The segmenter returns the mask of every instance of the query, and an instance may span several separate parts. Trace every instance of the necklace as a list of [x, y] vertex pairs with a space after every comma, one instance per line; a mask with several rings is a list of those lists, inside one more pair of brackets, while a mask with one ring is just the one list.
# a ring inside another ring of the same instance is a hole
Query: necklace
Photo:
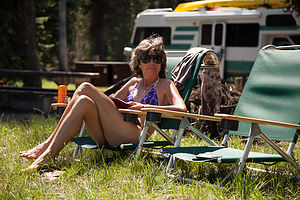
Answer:
[[[145, 93], [149, 91], [149, 88], [154, 88], [152, 87], [156, 86], [159, 81], [159, 76], [158, 79], [153, 83], [148, 86], [147, 85], [145, 89], [143, 89], [143, 93]], [[143, 80], [138, 84], [141, 85], [144, 80]]]

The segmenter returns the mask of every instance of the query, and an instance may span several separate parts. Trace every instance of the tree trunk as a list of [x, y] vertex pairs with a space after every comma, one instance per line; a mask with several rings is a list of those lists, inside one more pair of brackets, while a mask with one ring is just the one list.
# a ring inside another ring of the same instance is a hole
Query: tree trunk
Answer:
[[[203, 72], [201, 88], [201, 103], [200, 114], [205, 115], [213, 116], [215, 113], [219, 112], [221, 104], [221, 82], [219, 69], [204, 69]], [[211, 138], [215, 138], [220, 136], [219, 134], [219, 130], [215, 122], [209, 121], [203, 121], [202, 124], [203, 129], [211, 135]]]
[[69, 71], [68, 63], [67, 48], [67, 40], [66, 21], [66, 0], [59, 0], [58, 5], [59, 3], [59, 55], [60, 65], [60, 69], [64, 71]]
[[[23, 42], [23, 45], [20, 47], [23, 51], [22, 59], [24, 60], [23, 69], [28, 70], [35, 70], [40, 71], [39, 55], [37, 47], [36, 33], [35, 26], [35, 15], [34, 0], [19, 0], [17, 1], [18, 11], [18, 34]], [[25, 78], [23, 79], [24, 83], [24, 86], [32, 86], [41, 87], [41, 81], [40, 77], [28, 77], [30, 78]]]
[[[106, 30], [104, 29], [108, 28], [106, 25], [105, 19], [106, 13], [104, 13], [108, 11], [108, 6], [104, 0], [99, 0], [101, 1], [95, 0], [91, 0], [93, 6], [92, 8], [91, 27], [90, 32], [91, 42], [90, 40], [91, 46], [91, 56], [94, 57], [98, 57], [99, 60], [105, 60], [106, 54], [106, 42], [104, 34]], [[107, 23], [110, 24], [109, 20]]]

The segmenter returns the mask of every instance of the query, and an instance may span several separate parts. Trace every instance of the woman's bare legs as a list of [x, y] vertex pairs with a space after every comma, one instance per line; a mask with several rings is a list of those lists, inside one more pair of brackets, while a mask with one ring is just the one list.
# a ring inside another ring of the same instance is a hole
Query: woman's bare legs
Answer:
[[50, 158], [55, 158], [63, 148], [80, 130], [82, 121], [85, 120], [86, 126], [90, 135], [99, 145], [103, 145], [106, 141], [103, 135], [103, 130], [102, 132], [101, 126], [99, 122], [99, 118], [96, 105], [90, 98], [84, 95], [81, 95], [70, 110], [63, 120], [61, 124], [58, 128], [56, 134], [52, 138], [49, 145], [39, 157], [35, 161], [28, 169], [35, 169], [39, 167], [45, 163]]
[[85, 87], [85, 84], [81, 84], [83, 85], [79, 86], [73, 95], [72, 99], [71, 100], [65, 110], [56, 128], [50, 136], [50, 137], [47, 138], [47, 140], [33, 148], [29, 150], [20, 152], [19, 154], [22, 158], [23, 157], [30, 159], [35, 159], [39, 157], [47, 148], [50, 144], [55, 135], [56, 135], [57, 131], [61, 125], [65, 118], [68, 114], [79, 97], [79, 92], [81, 95], [85, 95], [82, 92], [82, 87]]
[[113, 145], [128, 142], [137, 142], [141, 128], [132, 123], [124, 122], [123, 119], [123, 115], [119, 113], [113, 102], [104, 94], [90, 84], [86, 84], [79, 92], [79, 96], [74, 104], [70, 109], [61, 122], [56, 131], [56, 134], [52, 134], [51, 139], [49, 139], [50, 143], [44, 151], [28, 169], [34, 169], [38, 168], [46, 162], [50, 158], [55, 158], [70, 139], [74, 137], [79, 132], [82, 121], [85, 121], [87, 130], [93, 139], [100, 145], [107, 141], [109, 144]]
[[81, 89], [78, 93], [80, 95], [81, 93], [91, 98], [95, 103], [97, 105], [100, 122], [103, 130], [104, 136], [107, 141], [110, 145], [118, 145], [124, 143], [134, 143], [138, 142], [139, 134], [142, 129], [135, 124], [123, 121], [123, 115], [118, 112], [112, 100], [94, 86], [88, 83], [84, 83]]

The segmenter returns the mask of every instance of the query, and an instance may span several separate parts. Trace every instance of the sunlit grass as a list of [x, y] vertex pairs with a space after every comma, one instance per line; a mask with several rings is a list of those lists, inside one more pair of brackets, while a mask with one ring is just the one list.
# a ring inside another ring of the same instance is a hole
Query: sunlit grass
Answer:
[[[47, 89], [58, 89], [58, 86], [54, 81], [46, 79], [42, 79], [42, 88]], [[67, 85], [67, 89], [70, 90], [74, 90], [76, 89], [76, 85], [73, 83], [71, 83]], [[103, 87], [105, 86], [101, 87], [97, 86], [98, 89], [102, 91], [106, 90], [109, 87]]]
[[[59, 84], [58, 86], [53, 80], [51, 80], [46, 78], [42, 78], [41, 80], [42, 88], [45, 89], [58, 89]], [[17, 80], [13, 82], [9, 82], [9, 84], [7, 85], [18, 87], [23, 87], [23, 81], [21, 80]], [[67, 85], [67, 89], [70, 90], [74, 90], [76, 89], [76, 85], [75, 84], [71, 82], [71, 83]], [[107, 86], [96, 86], [99, 90], [104, 91], [109, 87]]]
[[[296, 199], [300, 197], [299, 182], [287, 177], [266, 173], [268, 174], [248, 171], [246, 176], [239, 179], [231, 190], [223, 190], [219, 188], [204, 186], [199, 183], [195, 184], [182, 184], [167, 178], [165, 171], [168, 160], [144, 151], [139, 158], [135, 159], [130, 156], [132, 152], [114, 152], [106, 150], [84, 150], [83, 155], [84, 159], [80, 162], [72, 159], [72, 155], [75, 145], [71, 142], [64, 148], [54, 165], [45, 171], [59, 170], [66, 172], [53, 182], [43, 178], [43, 171], [26, 173], [19, 172], [20, 170], [29, 166], [31, 162], [18, 156], [19, 151], [29, 149], [45, 140], [52, 132], [58, 122], [58, 118], [45, 118], [38, 116], [33, 116], [30, 120], [18, 122], [12, 119], [0, 121], [0, 199], [119, 199]], [[179, 172], [188, 177], [215, 183], [220, 177], [234, 165], [209, 164], [178, 162]], [[199, 145], [207, 145], [195, 135], [186, 134], [182, 141], [182, 146]], [[295, 175], [300, 175], [291, 166], [285, 163], [281, 163], [271, 167], [272, 172], [281, 171], [291, 172]], [[244, 147], [246, 142], [241, 142], [241, 138], [235, 137], [228, 144], [238, 147]], [[263, 148], [270, 152], [267, 146], [257, 142], [254, 148]], [[296, 158], [300, 159], [300, 146], [296, 145], [295, 152]], [[160, 138], [156, 134], [154, 138]]]
[[[47, 89], [58, 89], [58, 85], [53, 81], [46, 79], [42, 79], [42, 88]], [[72, 83], [71, 83], [67, 85], [67, 89], [70, 90], [74, 90], [76, 89], [76, 85]]]

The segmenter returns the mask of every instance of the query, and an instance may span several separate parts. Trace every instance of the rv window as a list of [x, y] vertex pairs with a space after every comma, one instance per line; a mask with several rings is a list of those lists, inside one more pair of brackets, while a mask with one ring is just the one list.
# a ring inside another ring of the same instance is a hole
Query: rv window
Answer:
[[157, 34], [163, 37], [164, 43], [164, 45], [170, 45], [170, 41], [171, 29], [170, 27], [138, 27], [136, 30], [134, 40], [134, 45], [138, 45], [142, 40], [152, 35], [153, 34]]
[[251, 23], [247, 24], [227, 24], [226, 27], [227, 32], [226, 35], [226, 46], [237, 47], [237, 46], [250, 47], [255, 47], [258, 45], [259, 35], [259, 24], [257, 23]]
[[296, 22], [292, 15], [268, 15], [266, 18], [266, 26], [292, 26], [296, 25]]
[[295, 43], [294, 44], [300, 45], [300, 35], [290, 35], [291, 40]]
[[222, 45], [223, 29], [223, 24], [216, 24], [215, 29], [215, 45]]
[[201, 44], [204, 45], [211, 45], [211, 41], [212, 29], [212, 25], [210, 24], [204, 24], [202, 25], [201, 40]]

